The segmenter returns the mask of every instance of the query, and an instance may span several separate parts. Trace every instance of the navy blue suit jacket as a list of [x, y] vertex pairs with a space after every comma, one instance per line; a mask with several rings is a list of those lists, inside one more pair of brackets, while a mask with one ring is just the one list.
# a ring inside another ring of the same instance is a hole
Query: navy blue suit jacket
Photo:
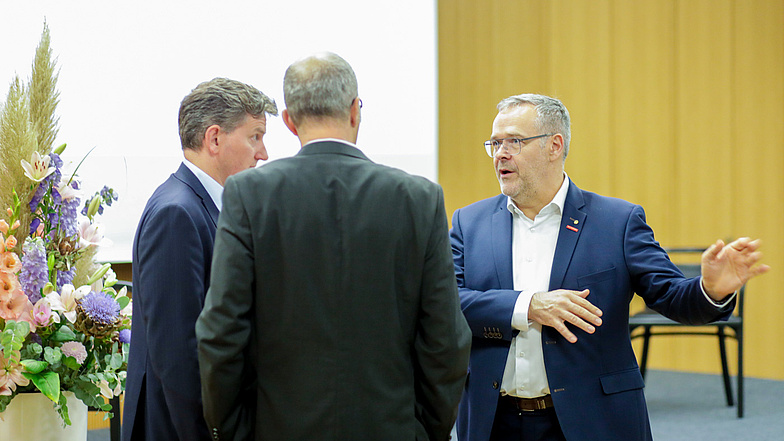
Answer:
[[[588, 300], [603, 311], [603, 323], [592, 335], [570, 326], [579, 340], [570, 344], [554, 328], [543, 326], [542, 341], [547, 376], [558, 419], [568, 440], [600, 439], [606, 441], [651, 440], [651, 434], [643, 390], [644, 384], [631, 345], [628, 326], [629, 304], [635, 292], [650, 306], [670, 318], [686, 323], [699, 324], [728, 317], [735, 302], [720, 310], [706, 300], [699, 287], [699, 278], [686, 279], [655, 240], [641, 206], [587, 192], [570, 182], [551, 271], [550, 289], [590, 290]], [[468, 380], [460, 406], [457, 427], [459, 441], [484, 441], [489, 439], [510, 342], [517, 333], [511, 326], [512, 313], [519, 291], [513, 291], [512, 260], [512, 217], [506, 206], [508, 197], [500, 195], [470, 205], [455, 212], [450, 233], [462, 308], [473, 334]]]
[[194, 174], [183, 164], [151, 196], [142, 215], [135, 237], [133, 249], [133, 321], [126, 389], [122, 440], [194, 441], [211, 439], [203, 415], [195, 331], [195, 323], [201, 310], [209, 284], [213, 245], [219, 212], [212, 199]]

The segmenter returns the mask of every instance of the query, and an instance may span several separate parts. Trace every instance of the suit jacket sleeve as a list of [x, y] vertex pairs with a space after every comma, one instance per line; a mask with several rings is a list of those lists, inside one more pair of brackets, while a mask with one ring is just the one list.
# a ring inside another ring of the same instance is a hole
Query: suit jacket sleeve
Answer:
[[718, 320], [725, 320], [731, 315], [736, 303], [735, 299], [719, 309], [705, 298], [700, 287], [700, 277], [685, 279], [682, 273], [655, 241], [653, 231], [646, 222], [644, 210], [639, 206], [635, 206], [629, 217], [625, 234], [625, 255], [630, 271], [634, 291], [643, 298], [650, 307], [663, 315], [679, 322], [691, 325], [699, 325]]
[[442, 191], [439, 186], [436, 208], [426, 254], [423, 275], [420, 318], [414, 344], [417, 370], [417, 393], [418, 415], [432, 440], [443, 440], [447, 439], [457, 414], [457, 406], [462, 393], [467, 372], [471, 338], [467, 323], [460, 309], [450, 251]]
[[[520, 292], [512, 289], [511, 268], [511, 245], [509, 245], [509, 280], [503, 282], [497, 279], [492, 250], [492, 240], [486, 236], [487, 231], [464, 231], [460, 209], [454, 213], [450, 234], [452, 255], [462, 309], [473, 336], [479, 338], [493, 338], [498, 334], [505, 340], [511, 341], [517, 331], [512, 328], [512, 318], [514, 307]], [[474, 268], [481, 264], [485, 270], [475, 271], [475, 275], [483, 277], [492, 277], [493, 281], [483, 281], [482, 286], [496, 286], [496, 288], [483, 291], [471, 289], [470, 276], [466, 271], [467, 267]], [[472, 255], [466, 256], [466, 240], [472, 241]], [[475, 222], [469, 222], [469, 228], [475, 228]]]
[[251, 337], [251, 327], [250, 312], [253, 304], [254, 268], [250, 223], [243, 205], [239, 189], [234, 180], [228, 179], [223, 194], [223, 205], [216, 234], [210, 286], [205, 301], [205, 306], [196, 324], [205, 418], [211, 430], [224, 440], [246, 439], [248, 430], [252, 430], [255, 396], [250, 392], [249, 363], [246, 350]]
[[201, 309], [205, 287], [204, 275], [205, 269], [204, 228], [183, 205], [169, 205], [149, 213], [139, 237], [138, 250], [140, 266], [139, 278], [134, 289], [144, 298], [139, 302], [145, 323], [149, 356], [154, 372], [146, 374], [159, 377], [171, 419], [180, 439], [209, 439], [202, 416], [201, 397], [198, 388], [199, 382], [194, 325]]

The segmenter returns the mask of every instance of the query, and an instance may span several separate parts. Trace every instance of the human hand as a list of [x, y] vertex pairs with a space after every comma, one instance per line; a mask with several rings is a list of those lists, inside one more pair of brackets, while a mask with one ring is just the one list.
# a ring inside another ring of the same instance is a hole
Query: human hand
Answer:
[[560, 289], [555, 291], [535, 293], [529, 305], [528, 318], [546, 326], [550, 326], [554, 328], [571, 343], [575, 343], [578, 339], [567, 327], [565, 323], [570, 323], [590, 334], [595, 333], [595, 328], [591, 323], [599, 327], [602, 323], [601, 317], [602, 311], [586, 300], [590, 290], [576, 291]]
[[752, 241], [748, 236], [735, 240], [726, 246], [722, 240], [718, 240], [702, 254], [701, 263], [702, 281], [706, 292], [713, 300], [720, 301], [739, 289], [749, 280], [754, 277], [765, 273], [771, 268], [767, 265], [761, 264], [757, 265], [762, 256], [761, 252], [757, 251], [761, 244], [759, 239]]

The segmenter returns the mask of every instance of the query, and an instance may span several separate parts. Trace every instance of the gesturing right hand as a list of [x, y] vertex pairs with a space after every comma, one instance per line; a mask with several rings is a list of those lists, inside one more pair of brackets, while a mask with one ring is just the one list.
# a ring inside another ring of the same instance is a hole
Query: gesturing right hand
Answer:
[[560, 289], [555, 291], [535, 293], [529, 305], [528, 318], [545, 326], [550, 326], [554, 328], [571, 343], [576, 343], [577, 337], [566, 327], [565, 322], [570, 323], [590, 334], [595, 332], [595, 326], [599, 326], [603, 323], [601, 319], [602, 311], [586, 300], [590, 290], [576, 291]]

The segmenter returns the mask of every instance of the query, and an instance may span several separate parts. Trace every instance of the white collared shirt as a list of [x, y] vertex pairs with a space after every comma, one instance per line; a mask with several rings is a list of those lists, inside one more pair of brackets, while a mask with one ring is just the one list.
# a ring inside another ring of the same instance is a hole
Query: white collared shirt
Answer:
[[356, 145], [346, 140], [333, 138], [322, 138], [320, 139], [314, 139], [303, 145], [302, 147], [318, 142], [323, 142], [328, 141], [342, 143], [353, 147], [358, 148]]
[[222, 208], [222, 200], [223, 186], [197, 166], [186, 159], [183, 159], [183, 164], [191, 170], [203, 186], [220, 212]]
[[542, 209], [533, 220], [527, 218], [509, 197], [506, 208], [512, 213], [512, 256], [513, 288], [520, 291], [512, 317], [512, 327], [520, 331], [511, 343], [501, 386], [501, 393], [524, 398], [534, 398], [550, 393], [545, 369], [541, 339], [541, 324], [529, 321], [527, 315], [530, 302], [534, 293], [549, 291], [550, 276], [569, 182], [569, 177], [565, 173], [562, 185], [551, 202]]

